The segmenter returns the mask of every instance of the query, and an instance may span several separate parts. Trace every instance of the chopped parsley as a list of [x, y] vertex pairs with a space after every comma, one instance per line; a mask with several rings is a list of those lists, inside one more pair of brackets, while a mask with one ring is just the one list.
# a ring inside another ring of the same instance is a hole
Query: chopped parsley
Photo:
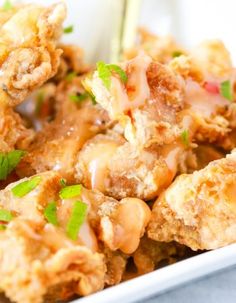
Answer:
[[77, 75], [77, 73], [75, 72], [70, 72], [70, 74], [69, 72], [65, 78], [67, 82], [71, 82]]
[[107, 66], [111, 72], [114, 72], [119, 75], [119, 76], [123, 83], [126, 83], [128, 79], [126, 72], [117, 65], [113, 64], [107, 64]]
[[62, 187], [66, 187], [66, 180], [63, 178], [60, 179], [60, 184]]
[[69, 238], [73, 239], [71, 240], [76, 240], [78, 236], [79, 231], [82, 224], [83, 224], [86, 217], [87, 208], [87, 204], [84, 203], [80, 201], [76, 201], [72, 209], [71, 215], [67, 224], [66, 228], [66, 232]]
[[21, 150], [16, 150], [6, 153], [0, 153], [0, 180], [5, 180], [9, 174], [13, 171], [20, 161], [25, 154], [25, 152]]
[[13, 187], [11, 190], [14, 196], [19, 197], [23, 197], [36, 188], [41, 181], [43, 179], [39, 176], [36, 176], [28, 180], [22, 182]]
[[61, 189], [59, 193], [60, 198], [65, 199], [72, 198], [80, 195], [81, 193], [82, 186], [79, 184], [77, 185], [75, 185], [67, 186]]
[[97, 64], [97, 69], [99, 78], [101, 79], [105, 87], [109, 90], [111, 85], [111, 80], [112, 72], [114, 72], [119, 75], [119, 76], [123, 83], [126, 83], [128, 78], [124, 70], [121, 69], [118, 65], [112, 64], [106, 64], [102, 61], [99, 61]]
[[89, 97], [87, 93], [82, 93], [84, 94], [80, 94], [70, 95], [69, 97], [71, 101], [76, 103], [80, 103], [85, 100]]
[[222, 96], [228, 100], [231, 101], [233, 101], [233, 95], [230, 81], [228, 80], [225, 81], [220, 84], [220, 92], [221, 96]]
[[48, 222], [56, 226], [58, 225], [57, 213], [57, 209], [56, 202], [52, 202], [48, 204], [44, 211], [44, 216]]
[[3, 10], [6, 11], [10, 10], [14, 7], [13, 6], [10, 0], [5, 0], [4, 4], [3, 5]]
[[181, 51], [177, 50], [172, 53], [172, 57], [175, 58], [181, 56], [183, 53]]
[[184, 145], [187, 147], [189, 146], [189, 134], [188, 130], [184, 130], [181, 134], [181, 139]]
[[11, 212], [7, 210], [1, 209], [0, 210], [0, 221], [6, 222], [10, 222], [13, 218], [13, 216]]
[[68, 34], [73, 32], [74, 28], [74, 26], [72, 25], [65, 27], [63, 31], [65, 34]]

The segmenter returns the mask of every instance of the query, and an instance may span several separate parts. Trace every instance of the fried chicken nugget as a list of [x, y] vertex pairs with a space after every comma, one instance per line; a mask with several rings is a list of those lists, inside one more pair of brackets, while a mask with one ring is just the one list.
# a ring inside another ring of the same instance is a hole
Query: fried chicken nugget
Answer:
[[100, 76], [96, 70], [92, 77], [86, 80], [86, 85], [92, 92], [95, 96], [97, 101], [108, 113], [111, 120], [119, 121], [124, 130], [124, 137], [132, 144], [138, 146], [148, 147], [155, 143], [160, 145], [173, 142], [180, 135], [180, 129], [177, 124], [177, 114], [183, 106], [184, 87], [184, 83], [181, 77], [176, 74], [169, 68], [161, 64], [152, 61], [149, 56], [142, 54], [129, 61], [125, 62], [121, 66], [127, 75], [127, 82], [123, 83], [122, 81], [115, 73], [111, 75], [111, 86], [108, 90]]
[[93, 136], [107, 128], [109, 121], [107, 113], [98, 105], [93, 105], [88, 96], [79, 104], [72, 100], [70, 96], [83, 95], [84, 91], [81, 85], [81, 78], [76, 76], [71, 83], [65, 80], [58, 85], [55, 89], [54, 106], [56, 111], [54, 120], [44, 123], [43, 127], [36, 135], [34, 140], [27, 150], [28, 152], [21, 163], [17, 171], [20, 176], [28, 176], [46, 171], [53, 170], [58, 171], [67, 181], [71, 183], [75, 182], [75, 166], [77, 162], [77, 156], [84, 143]]
[[184, 174], [179, 176], [167, 190], [158, 198], [153, 207], [151, 220], [148, 229], [148, 235], [151, 239], [168, 242], [174, 240], [180, 243], [188, 246], [194, 250], [202, 249], [214, 249], [236, 242], [236, 213], [235, 204], [236, 150], [222, 159], [214, 161], [209, 164], [203, 169], [188, 175]]
[[0, 64], [1, 68], [0, 83], [0, 92], [1, 102], [9, 105], [14, 106], [20, 103], [36, 88], [40, 86], [55, 74], [59, 65], [59, 61], [62, 51], [56, 47], [57, 41], [62, 31], [62, 23], [66, 14], [65, 4], [59, 3], [46, 8], [36, 5], [27, 5], [14, 8], [9, 12], [8, 16], [1, 25], [0, 30]]
[[4, 106], [0, 106], [0, 152], [7, 152], [13, 149], [26, 149], [32, 141], [34, 137], [34, 130], [27, 128], [23, 120], [18, 113], [14, 112], [11, 108]]
[[146, 149], [140, 149], [126, 141], [123, 137], [114, 131], [110, 131], [105, 134], [99, 134], [86, 142], [81, 150], [78, 154], [76, 165], [76, 172], [75, 176], [76, 180], [88, 188], [98, 190], [109, 196], [119, 199], [127, 197], [137, 197], [141, 199], [148, 200], [155, 198], [159, 193], [171, 183], [179, 168], [181, 161], [181, 156], [185, 162], [183, 150], [180, 145], [176, 144]]
[[15, 302], [22, 303], [39, 303], [44, 302], [45, 297], [49, 297], [53, 301], [68, 299], [75, 294], [80, 295], [87, 295], [103, 288], [106, 268], [104, 262], [103, 255], [98, 253], [94, 253], [84, 246], [80, 246], [66, 238], [64, 234], [57, 228], [50, 224], [44, 226], [38, 225], [34, 222], [19, 217], [8, 224], [7, 229], [0, 232], [0, 250], [1, 258], [0, 273], [1, 277], [0, 286], [1, 291], [4, 291], [7, 297]]

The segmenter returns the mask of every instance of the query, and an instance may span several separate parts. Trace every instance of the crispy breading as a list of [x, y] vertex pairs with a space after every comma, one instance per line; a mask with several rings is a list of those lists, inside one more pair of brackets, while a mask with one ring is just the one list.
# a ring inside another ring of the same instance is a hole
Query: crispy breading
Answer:
[[107, 127], [109, 120], [106, 112], [97, 105], [93, 105], [88, 96], [80, 105], [71, 100], [71, 96], [75, 96], [77, 94], [84, 94], [84, 91], [81, 86], [81, 78], [75, 78], [70, 84], [66, 80], [59, 84], [56, 90], [55, 100], [54, 105], [55, 119], [45, 124], [41, 131], [38, 132], [33, 142], [28, 149], [28, 153], [18, 168], [18, 174], [21, 176], [27, 176], [42, 172], [49, 170], [54, 170], [60, 172], [67, 181], [73, 183], [75, 180], [74, 176], [75, 172], [75, 166], [77, 159], [78, 152], [86, 141], [93, 136]]
[[66, 13], [65, 4], [59, 3], [46, 8], [34, 4], [21, 6], [12, 10], [9, 14], [4, 23], [2, 22], [0, 29], [0, 64], [1, 68], [0, 85], [0, 89], [1, 103], [6, 103], [12, 106], [19, 104], [36, 88], [40, 86], [55, 74], [59, 65], [59, 61], [62, 51], [56, 47], [57, 41], [62, 31], [62, 24]]
[[171, 183], [179, 168], [180, 161], [184, 165], [186, 154], [181, 144], [165, 145], [160, 147], [156, 146], [151, 149], [140, 149], [136, 146], [126, 142], [122, 136], [112, 131], [105, 134], [99, 134], [86, 142], [78, 155], [76, 166], [76, 180], [88, 188], [96, 189], [108, 195], [118, 199], [129, 197], [137, 197], [141, 199], [148, 200], [154, 198], [165, 188]]
[[38, 186], [27, 195], [21, 198], [14, 196], [12, 192], [12, 188], [18, 184], [25, 181], [30, 179], [25, 178], [18, 181], [10, 184], [4, 189], [0, 191], [0, 207], [11, 211], [24, 218], [32, 220], [35, 222], [40, 222], [44, 221], [43, 212], [48, 203], [53, 201], [57, 199], [58, 193], [61, 187], [59, 182], [61, 177], [58, 173], [54, 172], [47, 172], [39, 175], [37, 175], [41, 177], [41, 181]]
[[0, 232], [0, 248], [1, 260], [0, 273], [1, 277], [0, 286], [1, 291], [4, 291], [7, 297], [15, 302], [22, 303], [38, 303], [43, 302], [46, 295], [49, 295], [53, 301], [69, 299], [73, 294], [82, 295], [87, 295], [104, 287], [105, 272], [105, 268], [103, 256], [97, 253], [92, 253], [87, 247], [76, 245], [74, 242], [67, 239], [60, 230], [49, 224], [44, 226], [38, 225], [35, 222], [18, 218], [10, 222], [6, 230]]
[[203, 169], [188, 175], [180, 175], [166, 191], [158, 198], [153, 207], [151, 220], [148, 229], [148, 235], [151, 239], [168, 242], [174, 240], [180, 243], [188, 246], [194, 250], [201, 249], [213, 249], [227, 245], [236, 242], [236, 222], [235, 199], [235, 190], [236, 186], [235, 182], [236, 172], [236, 153], [234, 150], [231, 154], [227, 155], [227, 157], [219, 160], [213, 161]]
[[137, 45], [130, 49], [124, 51], [123, 55], [125, 59], [131, 59], [135, 57], [139, 53], [144, 51], [147, 55], [151, 56], [153, 60], [162, 63], [166, 63], [170, 60], [177, 54], [181, 53], [185, 53], [182, 47], [179, 46], [173, 38], [173, 37], [169, 35], [163, 36], [158, 36], [153, 34], [144, 28], [140, 28], [138, 33], [139, 35], [139, 40]]
[[21, 118], [19, 114], [15, 112], [10, 108], [0, 105], [0, 152], [7, 152], [13, 149], [26, 149], [32, 141], [34, 137], [34, 132], [32, 129], [26, 128], [25, 121]]
[[111, 78], [111, 87], [109, 91], [105, 86], [99, 77], [97, 71], [93, 74], [92, 79], [88, 78], [86, 82], [87, 86], [91, 89], [96, 98], [97, 102], [109, 113], [111, 120], [118, 120], [123, 128], [125, 137], [130, 143], [140, 146], [148, 147], [153, 144], [158, 144], [169, 143], [175, 140], [179, 133], [179, 129], [176, 120], [176, 114], [183, 106], [184, 86], [184, 82], [182, 78], [176, 74], [169, 68], [156, 62], [152, 62], [151, 58], [145, 55], [139, 55], [133, 59], [122, 64], [122, 68], [126, 71], [128, 80], [125, 85], [115, 74]]
[[167, 243], [163, 242], [155, 241], [150, 239], [145, 235], [141, 240], [138, 248], [133, 255], [133, 260], [137, 270], [136, 274], [141, 275], [152, 271], [159, 267], [161, 263], [166, 262], [164, 263], [171, 264], [175, 262], [180, 258], [183, 257], [186, 252], [187, 248], [184, 246], [174, 242]]

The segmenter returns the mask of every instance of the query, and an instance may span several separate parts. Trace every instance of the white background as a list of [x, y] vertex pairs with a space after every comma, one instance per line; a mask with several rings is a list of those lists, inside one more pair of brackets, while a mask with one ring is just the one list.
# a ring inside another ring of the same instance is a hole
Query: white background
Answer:
[[[236, 0], [143, 0], [139, 23], [149, 28], [154, 32], [161, 34], [171, 33], [182, 43], [186, 46], [191, 46], [198, 43], [203, 39], [216, 38], [222, 39], [231, 52], [236, 63], [236, 38], [235, 34], [236, 24]], [[95, 61], [104, 57], [109, 50], [109, 44], [111, 32], [114, 28], [113, 23], [117, 14], [117, 3], [123, 0], [65, 0], [68, 6], [68, 17], [66, 23], [74, 25], [75, 29], [74, 33], [65, 37], [66, 41], [75, 43], [82, 46], [86, 51], [88, 59]], [[27, 0], [21, 2], [35, 2], [47, 5], [59, 1], [53, 0]], [[5, 1], [0, 0], [1, 4]]]

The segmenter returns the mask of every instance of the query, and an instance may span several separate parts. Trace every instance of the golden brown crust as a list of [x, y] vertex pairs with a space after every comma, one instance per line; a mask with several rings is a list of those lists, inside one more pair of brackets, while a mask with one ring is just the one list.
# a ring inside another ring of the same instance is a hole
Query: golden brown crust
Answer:
[[0, 42], [0, 63], [1, 67], [0, 86], [1, 103], [6, 103], [12, 107], [20, 103], [36, 88], [40, 86], [55, 74], [59, 65], [59, 59], [62, 52], [56, 45], [57, 40], [60, 35], [62, 23], [65, 17], [65, 5], [61, 3], [47, 8], [43, 8], [37, 5], [28, 5], [20, 7], [7, 19], [5, 23], [1, 25], [0, 32], [1, 37]]
[[155, 203], [153, 207], [151, 220], [148, 229], [148, 236], [155, 240], [168, 242], [174, 240], [190, 247], [194, 250], [201, 249], [213, 249], [227, 245], [236, 241], [235, 234], [236, 225], [235, 224], [235, 213], [234, 199], [236, 168], [236, 153], [234, 152], [225, 158], [211, 162], [208, 166], [201, 170], [189, 175], [180, 175], [174, 182], [159, 198]]

